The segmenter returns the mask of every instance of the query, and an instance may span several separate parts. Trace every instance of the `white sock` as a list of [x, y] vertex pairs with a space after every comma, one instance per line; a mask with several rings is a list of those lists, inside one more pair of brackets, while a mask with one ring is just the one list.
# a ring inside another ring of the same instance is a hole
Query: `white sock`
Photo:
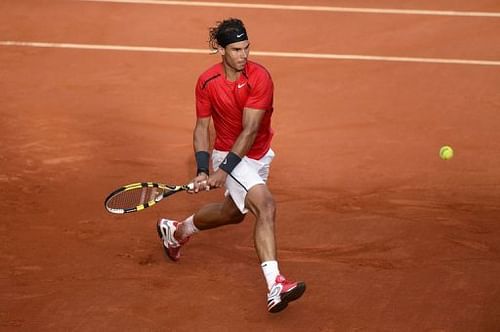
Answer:
[[261, 264], [261, 267], [267, 283], [267, 284], [269, 291], [274, 284], [276, 280], [276, 277], [280, 274], [277, 261], [273, 260], [274, 261], [266, 261]]
[[181, 225], [178, 229], [179, 233], [178, 236], [179, 236], [181, 240], [186, 238], [198, 232], [199, 232], [199, 230], [194, 224], [194, 215], [191, 215], [191, 216], [184, 220], [180, 225]]

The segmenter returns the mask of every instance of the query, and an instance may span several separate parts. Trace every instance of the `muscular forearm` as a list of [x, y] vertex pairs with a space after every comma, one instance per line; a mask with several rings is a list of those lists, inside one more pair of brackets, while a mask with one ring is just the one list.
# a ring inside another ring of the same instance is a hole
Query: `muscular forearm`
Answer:
[[249, 129], [244, 129], [240, 134], [233, 146], [231, 150], [234, 153], [241, 157], [244, 157], [248, 152], [251, 148], [254, 142], [257, 135], [257, 130]]
[[236, 154], [240, 157], [244, 157], [252, 147], [259, 130], [260, 124], [262, 118], [266, 111], [246, 108], [245, 107], [243, 115], [243, 129], [233, 146], [231, 151]]
[[[196, 174], [198, 175], [197, 178], [203, 174], [203, 178], [209, 174], [209, 160], [210, 158], [208, 150], [209, 148], [209, 134], [208, 119], [201, 118], [197, 120], [197, 122], [193, 132], [193, 147], [194, 149], [197, 168]], [[198, 186], [195, 184], [195, 193], [198, 189]], [[193, 182], [196, 183], [197, 179]]]
[[200, 151], [208, 151], [209, 147], [209, 132], [207, 128], [204, 128], [200, 126], [196, 126], [193, 133], [193, 144], [194, 150], [195, 152]]

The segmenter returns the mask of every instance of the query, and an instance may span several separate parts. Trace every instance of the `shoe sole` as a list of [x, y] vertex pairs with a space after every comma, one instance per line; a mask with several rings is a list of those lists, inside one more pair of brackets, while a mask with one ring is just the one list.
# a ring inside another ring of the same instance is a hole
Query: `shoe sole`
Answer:
[[160, 228], [159, 221], [156, 226], [159, 238], [163, 241], [163, 235]]
[[291, 291], [284, 294], [281, 300], [282, 301], [270, 309], [269, 310], [270, 313], [277, 313], [285, 309], [288, 305], [288, 303], [294, 301], [298, 299], [302, 296], [306, 289], [306, 286], [304, 282], [298, 282], [296, 287]]

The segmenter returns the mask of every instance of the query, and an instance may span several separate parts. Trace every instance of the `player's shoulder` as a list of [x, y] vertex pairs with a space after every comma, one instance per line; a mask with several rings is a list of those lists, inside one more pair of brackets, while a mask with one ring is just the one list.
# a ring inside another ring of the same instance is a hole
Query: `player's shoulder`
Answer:
[[198, 82], [201, 86], [205, 86], [208, 82], [222, 75], [221, 68], [221, 63], [218, 63], [210, 67], [200, 74], [199, 79], [198, 77]]
[[262, 76], [266, 77], [271, 78], [271, 75], [269, 71], [262, 65], [258, 63], [251, 61], [247, 61], [247, 64], [245, 69], [246, 73], [249, 77], [254, 75], [258, 76]]

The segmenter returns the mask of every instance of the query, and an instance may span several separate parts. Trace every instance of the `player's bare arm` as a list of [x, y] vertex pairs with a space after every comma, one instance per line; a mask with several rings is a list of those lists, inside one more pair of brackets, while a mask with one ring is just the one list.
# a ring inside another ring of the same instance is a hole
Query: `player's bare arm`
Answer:
[[[238, 137], [231, 150], [231, 152], [235, 154], [241, 158], [245, 156], [252, 146], [259, 130], [262, 119], [266, 111], [257, 109], [248, 108], [244, 108], [243, 113], [243, 127], [242, 131]], [[218, 188], [223, 186], [228, 175], [227, 172], [219, 168], [213, 175], [209, 177], [208, 186]]]
[[243, 130], [234, 144], [231, 151], [241, 157], [245, 156], [252, 146], [259, 130], [262, 119], [266, 111], [262, 110], [249, 108], [245, 108], [243, 111]]
[[[209, 151], [209, 133], [210, 117], [204, 117], [202, 118], [197, 118], [197, 119], [193, 134], [193, 145], [195, 153], [201, 151]], [[208, 178], [208, 169], [207, 172], [198, 172], [197, 176], [193, 180], [194, 188], [191, 192], [197, 193], [200, 189], [203, 190], [206, 188], [206, 182]]]

